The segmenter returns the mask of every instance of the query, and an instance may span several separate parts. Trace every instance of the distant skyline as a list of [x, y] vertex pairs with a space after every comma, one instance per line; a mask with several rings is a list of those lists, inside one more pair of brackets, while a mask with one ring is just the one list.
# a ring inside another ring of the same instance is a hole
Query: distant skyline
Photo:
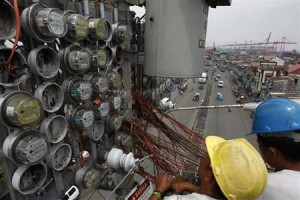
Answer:
[[[212, 46], [214, 42], [218, 45], [233, 43], [238, 42], [236, 43], [264, 42], [267, 38], [270, 32], [272, 32], [270, 39], [270, 42], [277, 41], [281, 41], [282, 37], [286, 37], [288, 42], [289, 41], [297, 42], [297, 45], [286, 45], [285, 50], [291, 50], [295, 49], [300, 51], [300, 0], [232, 0], [231, 6], [227, 6], [214, 8], [210, 8], [209, 12], [207, 33], [206, 38], [206, 46]], [[135, 7], [134, 9], [139, 17], [144, 14], [144, 8]]]

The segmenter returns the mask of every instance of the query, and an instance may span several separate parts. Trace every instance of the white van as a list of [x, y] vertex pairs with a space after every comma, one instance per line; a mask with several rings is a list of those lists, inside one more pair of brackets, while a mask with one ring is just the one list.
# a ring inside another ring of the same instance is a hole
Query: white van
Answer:
[[218, 85], [217, 86], [221, 88], [223, 88], [224, 84], [224, 81], [218, 81]]

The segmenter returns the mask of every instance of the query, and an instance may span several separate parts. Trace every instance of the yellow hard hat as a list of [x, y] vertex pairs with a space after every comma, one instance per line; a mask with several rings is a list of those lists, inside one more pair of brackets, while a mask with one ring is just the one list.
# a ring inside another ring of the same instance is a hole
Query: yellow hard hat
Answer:
[[208, 136], [206, 139], [206, 144], [211, 163], [212, 170], [215, 178], [220, 188], [225, 196], [230, 200], [252, 200], [257, 198], [263, 191], [267, 183], [267, 170], [264, 162], [261, 156], [255, 149], [247, 140], [240, 138], [238, 139], [226, 140], [220, 137], [214, 136]]

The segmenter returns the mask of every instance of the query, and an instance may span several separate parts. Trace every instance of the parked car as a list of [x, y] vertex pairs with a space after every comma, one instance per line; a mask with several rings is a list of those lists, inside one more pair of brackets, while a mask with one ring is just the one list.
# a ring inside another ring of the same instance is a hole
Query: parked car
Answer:
[[224, 84], [224, 81], [218, 81], [218, 85], [217, 86], [221, 88], [223, 88]]
[[198, 89], [203, 89], [203, 85], [199, 85]]
[[241, 95], [237, 98], [236, 103], [237, 103], [241, 104], [245, 102], [246, 98], [245, 95]]
[[223, 101], [223, 95], [221, 93], [217, 93], [217, 100], [222, 101]]

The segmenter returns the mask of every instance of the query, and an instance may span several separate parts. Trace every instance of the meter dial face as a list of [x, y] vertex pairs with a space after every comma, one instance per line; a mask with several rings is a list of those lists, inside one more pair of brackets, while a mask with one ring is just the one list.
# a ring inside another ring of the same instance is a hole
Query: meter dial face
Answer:
[[81, 72], [82, 71], [87, 71], [90, 67], [90, 58], [89, 54], [86, 50], [82, 49], [80, 50], [73, 50], [69, 55], [68, 60], [70, 68], [71, 68], [75, 71]]
[[81, 102], [84, 101], [89, 100], [91, 97], [93, 92], [92, 90], [92, 86], [90, 82], [86, 81], [77, 81], [71, 86], [70, 93], [71, 98], [73, 98], [73, 99]]
[[86, 37], [88, 33], [88, 25], [87, 21], [83, 16], [79, 15], [75, 18], [74, 29], [75, 27], [75, 32], [78, 37]]
[[108, 55], [107, 57], [107, 52], [103, 49], [99, 49], [97, 52], [96, 56], [97, 60], [98, 67], [99, 66], [105, 66], [107, 63]]
[[120, 88], [122, 83], [121, 76], [119, 73], [112, 73], [108, 76], [110, 76], [110, 86], [115, 89], [116, 89]]
[[88, 34], [88, 23], [87, 19], [83, 16], [79, 14], [70, 14], [70, 12], [69, 11], [65, 11], [67, 12], [67, 16], [68, 32], [65, 38], [72, 42], [75, 42], [86, 38]]
[[100, 93], [102, 93], [107, 92], [109, 88], [108, 85], [108, 79], [105, 77], [99, 77], [96, 83], [96, 87], [97, 87]]
[[96, 34], [97, 36], [100, 40], [104, 40], [106, 37], [108, 33], [108, 29], [106, 21], [105, 21], [101, 19], [99, 19], [96, 24]]
[[93, 111], [89, 109], [79, 108], [80, 109], [75, 109], [73, 119], [73, 123], [75, 127], [81, 129], [81, 130], [86, 129], [92, 126], [94, 123], [95, 118], [94, 113]]
[[55, 10], [51, 11], [53, 12], [50, 12], [48, 17], [49, 27], [50, 32], [54, 34], [55, 35], [62, 37], [66, 32], [67, 26], [66, 28], [66, 23], [65, 18], [62, 12], [59, 12]]
[[109, 127], [112, 131], [116, 131], [120, 129], [123, 121], [123, 118], [122, 117], [118, 115], [116, 115], [112, 116], [109, 120]]

